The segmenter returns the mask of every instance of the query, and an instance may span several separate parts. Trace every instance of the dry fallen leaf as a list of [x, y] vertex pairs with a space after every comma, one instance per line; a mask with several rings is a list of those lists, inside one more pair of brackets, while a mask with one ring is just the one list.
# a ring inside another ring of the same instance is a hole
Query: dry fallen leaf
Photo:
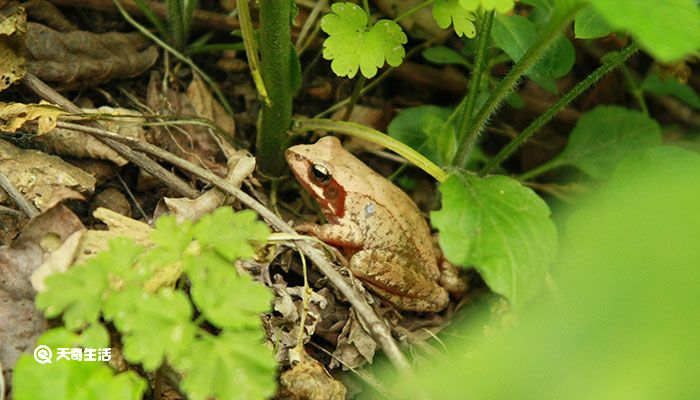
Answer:
[[332, 378], [319, 362], [309, 357], [304, 357], [304, 361], [298, 363], [288, 370], [283, 372], [280, 377], [280, 394], [284, 399], [315, 400], [340, 400], [345, 399], [346, 391], [345, 387], [338, 381]]
[[137, 76], [146, 71], [157, 61], [158, 53], [146, 38], [137, 33], [129, 33], [111, 32], [98, 34], [82, 31], [61, 32], [38, 23], [28, 22], [25, 38], [26, 69], [44, 81], [59, 83], [63, 90], [97, 85], [113, 79]]
[[23, 8], [19, 7], [13, 7], [9, 13], [0, 10], [0, 91], [5, 89], [15, 82], [23, 78], [26, 72], [24, 67], [25, 59], [21, 56], [24, 38], [27, 29], [26, 22], [26, 15]]
[[[57, 128], [38, 138], [45, 151], [52, 153], [80, 158], [90, 158], [110, 161], [121, 167], [129, 162], [111, 148], [91, 135], [85, 133], [67, 129]], [[121, 136], [145, 139], [144, 128], [145, 119], [141, 113], [133, 110], [105, 106], [95, 109], [83, 109], [83, 113], [100, 116], [100, 123], [104, 129]]]
[[7, 103], [0, 102], [0, 130], [11, 133], [15, 133], [19, 129], [23, 127], [27, 122], [36, 120], [38, 124], [38, 134], [41, 135], [50, 131], [56, 127], [57, 117], [68, 114], [59, 107], [42, 100], [39, 104]]
[[[5, 141], [0, 140], [0, 172], [30, 201], [41, 210], [46, 210], [63, 199], [80, 197], [79, 193], [90, 193], [94, 191], [95, 178], [78, 168], [57, 157], [35, 150], [22, 150]], [[4, 192], [0, 190], [0, 204], [8, 198]]]

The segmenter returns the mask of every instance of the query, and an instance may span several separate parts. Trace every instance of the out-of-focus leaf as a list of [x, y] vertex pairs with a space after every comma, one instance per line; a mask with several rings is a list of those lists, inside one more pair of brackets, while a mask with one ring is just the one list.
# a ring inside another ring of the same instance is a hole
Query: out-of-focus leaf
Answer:
[[[466, 338], [431, 368], [422, 368], [418, 381], [431, 399], [451, 398], [458, 392], [460, 398], [478, 400], [516, 397], [530, 399], [687, 399], [700, 397], [700, 386], [697, 377], [700, 372], [700, 342], [697, 337], [700, 314], [691, 311], [700, 307], [700, 271], [697, 267], [700, 257], [700, 184], [700, 156], [693, 161], [687, 153], [683, 157], [673, 156], [660, 163], [637, 164], [635, 172], [609, 184], [577, 206], [570, 220], [558, 264], [552, 272], [559, 288], [556, 300], [527, 311], [518, 324], [483, 341]], [[417, 389], [408, 382], [403, 386], [406, 394], [416, 393]]]
[[672, 77], [663, 80], [657, 73], [651, 73], [646, 77], [641, 86], [642, 89], [647, 92], [658, 96], [671, 95], [679, 99], [697, 110], [700, 110], [700, 97], [694, 89], [688, 85], [680, 82]]
[[661, 144], [661, 129], [658, 123], [648, 116], [640, 112], [617, 106], [599, 106], [582, 116], [571, 133], [565, 149], [556, 157], [548, 162], [555, 165], [568, 165], [575, 166], [594, 178], [601, 179], [607, 178], [621, 159], [632, 152]]
[[613, 30], [601, 15], [592, 6], [588, 6], [579, 11], [576, 16], [574, 28], [575, 37], [579, 39], [588, 39], [604, 37], [609, 35]]
[[491, 290], [506, 297], [516, 309], [520, 309], [543, 288], [546, 275], [557, 251], [557, 238], [555, 226], [550, 218], [550, 211], [545, 202], [530, 189], [523, 186], [514, 179], [504, 176], [479, 177], [467, 174], [461, 176], [453, 174], [440, 188], [443, 201], [442, 209], [431, 213], [431, 221], [440, 232], [440, 244], [446, 258], [454, 264], [474, 268], [479, 272]]
[[636, 37], [644, 48], [661, 61], [674, 61], [700, 48], [700, 9], [694, 0], [667, 0], [663, 1], [653, 0], [590, 0], [590, 3], [596, 10], [613, 28], [626, 30]]
[[446, 46], [436, 46], [425, 49], [422, 53], [422, 56], [427, 60], [435, 64], [444, 65], [456, 64], [468, 67], [469, 64], [464, 56], [458, 52]]
[[[495, 45], [505, 51], [515, 63], [519, 60], [536, 39], [537, 31], [535, 25], [526, 18], [518, 15], [506, 16], [498, 15], [493, 26], [492, 35]], [[557, 92], [555, 79], [564, 76], [571, 70], [575, 57], [573, 46], [565, 37], [561, 35], [529, 71], [527, 75], [543, 87], [553, 93]]]

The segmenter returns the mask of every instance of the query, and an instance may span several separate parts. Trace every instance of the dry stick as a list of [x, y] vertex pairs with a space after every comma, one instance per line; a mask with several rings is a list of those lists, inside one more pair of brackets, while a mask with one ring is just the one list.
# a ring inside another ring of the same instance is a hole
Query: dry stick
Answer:
[[[116, 140], [127, 144], [133, 148], [163, 160], [216, 186], [225, 192], [235, 197], [249, 208], [254, 210], [278, 231], [291, 234], [296, 234], [295, 230], [278, 216], [245, 192], [212, 173], [154, 145], [135, 138], [121, 136], [105, 130], [66, 122], [58, 122], [57, 127], [84, 132], [100, 138]], [[330, 281], [348, 300], [368, 326], [373, 337], [381, 347], [396, 369], [406, 374], [410, 374], [411, 370], [407, 360], [393, 339], [387, 326], [383, 323], [365, 300], [358, 294], [345, 277], [340, 274], [327, 259], [323, 252], [304, 240], [294, 240], [299, 248], [304, 252]]]
[[[195, 198], [199, 195], [198, 191], [192, 188], [184, 181], [167, 170], [144, 154], [134, 151], [126, 145], [112, 138], [98, 137], [96, 138], [113, 149], [119, 154], [163, 182], [168, 186], [176, 191], [180, 194], [189, 198]], [[82, 110], [31, 73], [27, 73], [23, 79], [24, 84], [42, 98], [58, 105], [70, 113], [83, 114]], [[101, 128], [98, 122], [89, 122], [90, 125], [97, 128]]]
[[7, 178], [4, 174], [0, 173], [0, 186], [7, 194], [16, 204], [30, 219], [40, 214], [40, 211], [23, 196]]

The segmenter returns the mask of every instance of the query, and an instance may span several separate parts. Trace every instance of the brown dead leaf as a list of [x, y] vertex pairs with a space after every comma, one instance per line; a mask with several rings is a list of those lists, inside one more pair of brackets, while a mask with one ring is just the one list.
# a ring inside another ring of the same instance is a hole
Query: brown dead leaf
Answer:
[[[76, 198], [77, 193], [90, 193], [94, 191], [95, 178], [78, 168], [57, 157], [35, 150], [20, 150], [6, 141], [0, 140], [0, 172], [30, 201], [41, 210], [47, 210], [54, 204], [65, 198]], [[4, 192], [0, 190], [0, 204], [8, 198]]]
[[41, 135], [50, 131], [56, 127], [57, 117], [68, 114], [57, 106], [42, 100], [39, 104], [7, 103], [0, 102], [0, 130], [12, 133], [24, 126], [27, 122], [36, 120], [38, 124], [38, 134]]
[[38, 23], [28, 22], [25, 38], [26, 69], [44, 81], [59, 83], [62, 89], [71, 89], [97, 85], [118, 78], [127, 78], [139, 75], [149, 69], [157, 61], [158, 53], [146, 38], [137, 33], [129, 33], [111, 32], [98, 34], [82, 31], [60, 32]]
[[[235, 150], [209, 127], [202, 124], [165, 124], [161, 126], [154, 126], [147, 137], [150, 142], [196, 165], [201, 166], [222, 177], [226, 175], [226, 159]], [[178, 92], [172, 89], [161, 91], [160, 78], [159, 74], [154, 72], [149, 83], [147, 97], [147, 105], [158, 115], [169, 115], [184, 119], [189, 117], [206, 118], [199, 115], [195, 106], [187, 94]], [[193, 89], [199, 98], [204, 98], [205, 96], [200, 89]]]
[[280, 379], [281, 386], [279, 395], [281, 399], [297, 400], [340, 400], [345, 399], [346, 390], [342, 383], [334, 379], [330, 375], [319, 362], [309, 357], [304, 357], [304, 361], [300, 362], [281, 374]]
[[187, 95], [191, 102], [198, 116], [212, 121], [225, 133], [232, 137], [235, 132], [235, 123], [233, 119], [219, 103], [214, 98], [203, 81], [199, 79], [194, 79], [187, 89]]
[[27, 29], [26, 24], [26, 15], [23, 8], [19, 7], [14, 7], [9, 10], [0, 11], [0, 91], [1, 91], [23, 78], [26, 72], [24, 66], [26, 60], [22, 56], [23, 39]]
[[367, 330], [364, 328], [353, 310], [351, 310], [350, 316], [338, 339], [338, 344], [336, 350], [333, 354], [334, 358], [329, 365], [330, 369], [342, 364], [343, 369], [351, 369], [360, 367], [366, 362], [372, 362], [377, 347], [376, 343]]

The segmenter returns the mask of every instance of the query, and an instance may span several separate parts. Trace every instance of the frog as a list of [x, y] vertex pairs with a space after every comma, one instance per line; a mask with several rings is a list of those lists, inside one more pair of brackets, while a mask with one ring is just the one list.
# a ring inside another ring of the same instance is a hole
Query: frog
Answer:
[[349, 260], [348, 267], [353, 276], [363, 282], [368, 289], [390, 303], [399, 310], [417, 312], [439, 312], [445, 309], [449, 302], [451, 293], [458, 296], [464, 293], [466, 284], [459, 276], [458, 269], [441, 258], [441, 253], [435, 246], [427, 223], [417, 206], [406, 193], [345, 149], [336, 136], [324, 136], [315, 143], [295, 145], [285, 150], [285, 158], [294, 176], [301, 186], [318, 204], [327, 224], [317, 224], [306, 222], [296, 226], [297, 232], [309, 234], [338, 249]]

